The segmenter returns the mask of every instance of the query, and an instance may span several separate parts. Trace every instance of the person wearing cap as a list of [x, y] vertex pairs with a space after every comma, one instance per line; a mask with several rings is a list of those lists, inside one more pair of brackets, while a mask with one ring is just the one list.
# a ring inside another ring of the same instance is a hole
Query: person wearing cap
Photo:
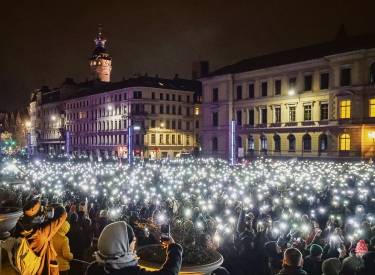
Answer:
[[363, 255], [368, 252], [368, 248], [367, 245], [363, 239], [361, 239], [357, 244], [355, 250], [356, 255], [358, 258], [362, 258]]
[[129, 225], [122, 221], [109, 224], [105, 227], [98, 240], [98, 250], [95, 254], [96, 261], [90, 264], [86, 271], [86, 275], [101, 275], [116, 274], [139, 275], [155, 274], [166, 275], [177, 275], [180, 270], [182, 262], [182, 247], [178, 244], [174, 243], [172, 236], [167, 242], [163, 242], [163, 244], [167, 249], [167, 258], [161, 269], [158, 271], [148, 271], [138, 265], [136, 254], [134, 253], [135, 247], [135, 239], [133, 229]]
[[322, 257], [323, 253], [323, 249], [320, 245], [314, 244], [313, 243], [310, 247], [309, 252], [310, 250], [310, 255], [306, 257], [304, 261], [303, 268], [309, 275], [321, 275], [322, 273], [322, 266], [323, 262]]
[[366, 253], [362, 256], [364, 266], [360, 268], [356, 275], [373, 275], [375, 272], [375, 252], [371, 251]]
[[65, 220], [63, 224], [58, 231], [54, 236], [52, 239], [54, 250], [56, 251], [57, 255], [57, 261], [59, 265], [59, 271], [60, 275], [68, 275], [68, 272], [70, 268], [69, 262], [73, 259], [73, 254], [70, 252], [69, 239], [65, 236], [67, 232], [68, 232], [70, 228], [70, 224], [66, 221]]
[[36, 255], [42, 258], [40, 266], [36, 274], [39, 275], [59, 275], [59, 270], [56, 255], [53, 249], [52, 240], [53, 237], [58, 231], [63, 224], [67, 217], [65, 209], [62, 205], [54, 205], [54, 213], [52, 218], [46, 218], [44, 214], [41, 210], [41, 202], [38, 200], [32, 200], [27, 202], [23, 208], [24, 215], [20, 221], [21, 225], [17, 224], [15, 232], [15, 237], [26, 237], [30, 247]]
[[339, 259], [335, 258], [329, 258], [323, 262], [322, 269], [323, 272], [322, 275], [339, 275], [339, 272], [341, 268], [341, 263]]
[[362, 266], [363, 268], [363, 261], [362, 257], [357, 257], [355, 252], [355, 248], [352, 248], [349, 253], [349, 257], [348, 257], [343, 260], [340, 272], [341, 275], [354, 275]]

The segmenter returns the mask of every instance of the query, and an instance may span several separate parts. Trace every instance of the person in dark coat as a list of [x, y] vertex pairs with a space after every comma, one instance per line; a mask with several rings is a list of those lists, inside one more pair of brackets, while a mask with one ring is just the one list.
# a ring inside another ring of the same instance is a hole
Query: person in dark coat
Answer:
[[173, 237], [170, 237], [169, 241], [162, 243], [167, 249], [167, 258], [161, 269], [157, 271], [148, 271], [138, 265], [137, 257], [134, 253], [135, 245], [135, 241], [133, 229], [123, 221], [119, 221], [106, 226], [99, 238], [98, 245], [99, 250], [95, 255], [96, 261], [90, 264], [86, 271], [86, 275], [118, 275], [122, 274], [131, 275], [177, 275], [180, 270], [182, 262], [182, 247], [178, 244], [174, 243]]
[[306, 257], [304, 261], [303, 268], [309, 275], [321, 275], [322, 273], [322, 269], [323, 259], [322, 261], [323, 248], [320, 246], [316, 244], [312, 244], [310, 247], [310, 255]]
[[283, 268], [280, 272], [279, 275], [308, 275], [302, 268], [302, 262], [303, 264], [302, 256], [301, 252], [298, 249], [294, 248], [289, 248], [285, 250], [284, 255], [283, 264]]
[[[70, 251], [73, 255], [73, 259], [83, 260], [84, 248], [85, 242], [84, 244], [84, 239], [83, 232], [78, 223], [78, 217], [77, 213], [73, 213], [71, 216], [70, 227], [70, 229], [66, 235], [67, 238], [69, 239]], [[68, 273], [75, 274], [81, 274], [83, 269], [82, 263], [81, 263], [77, 261], [71, 261], [70, 266], [70, 272]]]
[[373, 275], [375, 272], [375, 252], [371, 251], [366, 253], [362, 256], [362, 258], [364, 262], [364, 267], [360, 268], [359, 272], [356, 273], [356, 275]]

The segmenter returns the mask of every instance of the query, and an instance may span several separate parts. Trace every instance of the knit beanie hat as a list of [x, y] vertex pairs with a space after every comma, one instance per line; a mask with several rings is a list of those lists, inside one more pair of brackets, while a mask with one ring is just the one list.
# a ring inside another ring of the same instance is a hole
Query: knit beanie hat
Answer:
[[300, 236], [302, 232], [297, 228], [292, 228], [289, 233], [290, 234], [292, 239], [294, 239], [300, 237]]
[[339, 259], [335, 258], [332, 258], [325, 260], [322, 265], [322, 267], [323, 275], [338, 275], [341, 268], [341, 263]]
[[35, 216], [39, 213], [41, 206], [40, 201], [38, 200], [32, 200], [28, 202], [27, 202], [23, 208], [23, 210], [26, 216], [30, 217], [34, 217]]
[[310, 248], [310, 254], [315, 257], [316, 257], [323, 254], [323, 250], [321, 246], [320, 245], [312, 244]]
[[70, 220], [73, 221], [78, 221], [78, 217], [77, 213], [73, 212], [70, 216]]
[[368, 252], [368, 248], [364, 240], [362, 240], [364, 239], [360, 240], [357, 244], [355, 251], [357, 253], [364, 253]]

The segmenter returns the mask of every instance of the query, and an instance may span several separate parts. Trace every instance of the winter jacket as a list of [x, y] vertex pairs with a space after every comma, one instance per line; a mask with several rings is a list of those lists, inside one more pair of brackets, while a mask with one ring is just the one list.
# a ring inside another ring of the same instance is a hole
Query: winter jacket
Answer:
[[79, 226], [77, 221], [72, 221], [70, 225], [70, 230], [67, 232], [66, 236], [69, 240], [71, 253], [73, 253], [74, 259], [78, 259], [81, 260], [83, 259], [84, 247], [84, 239], [82, 230]]
[[311, 255], [310, 255], [306, 257], [304, 261], [303, 268], [309, 275], [321, 275], [322, 273], [322, 268], [323, 260], [317, 257], [315, 257]]
[[296, 266], [298, 267], [291, 266], [284, 264], [283, 263], [283, 268], [278, 275], [308, 275], [302, 268], [302, 266]]
[[[126, 267], [122, 269], [113, 269], [108, 267], [104, 268], [103, 266], [99, 266], [97, 262], [94, 262], [87, 268], [86, 275], [124, 275], [122, 274], [131, 275], [176, 275], [179, 273], [182, 263], [182, 247], [178, 244], [169, 244], [167, 251], [167, 258], [161, 269], [157, 271], [149, 271], [137, 265], [133, 266]], [[105, 270], [105, 269], [109, 272], [108, 274]]]
[[[55, 215], [53, 219], [49, 219], [41, 224], [34, 224], [32, 229], [32, 233], [26, 237], [31, 249], [39, 256], [42, 257], [41, 264], [36, 274], [37, 275], [58, 275], [59, 271], [53, 246], [51, 241], [53, 237], [58, 231], [61, 226], [66, 219], [67, 215], [64, 208], [64, 210], [59, 212], [55, 211]], [[24, 225], [25, 229], [28, 230], [27, 226]]]
[[268, 256], [269, 256], [268, 261], [274, 268], [279, 270], [282, 269], [282, 265], [284, 254], [285, 253], [277, 253], [276, 248], [276, 242], [272, 242], [274, 241], [270, 242], [267, 242], [265, 245], [265, 250]]
[[66, 220], [63, 225], [62, 225], [57, 233], [56, 233], [52, 239], [54, 249], [57, 254], [56, 258], [59, 265], [59, 271], [66, 271], [70, 269], [69, 261], [73, 260], [73, 255], [70, 251], [69, 243], [69, 239], [65, 236], [68, 231], [69, 231], [70, 227], [69, 223]]

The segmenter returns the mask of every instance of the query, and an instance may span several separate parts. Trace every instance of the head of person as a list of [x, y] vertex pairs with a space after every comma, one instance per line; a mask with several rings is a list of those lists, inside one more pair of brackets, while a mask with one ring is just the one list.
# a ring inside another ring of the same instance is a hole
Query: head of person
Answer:
[[33, 199], [35, 200], [31, 200], [26, 203], [23, 208], [24, 216], [23, 220], [26, 222], [34, 223], [37, 224], [43, 222], [43, 220], [41, 216], [41, 203], [39, 200]]
[[311, 256], [321, 258], [323, 253], [323, 250], [321, 246], [316, 244], [312, 244], [310, 247], [310, 254]]
[[294, 267], [302, 266], [303, 265], [303, 261], [301, 252], [298, 249], [294, 248], [289, 248], [285, 250], [284, 255], [283, 264]]
[[324, 275], [338, 275], [341, 268], [341, 263], [339, 259], [337, 258], [332, 258], [325, 260], [322, 265], [322, 270]]
[[137, 262], [134, 252], [135, 246], [135, 238], [133, 230], [129, 225], [122, 221], [118, 221], [110, 224], [105, 227], [100, 235], [98, 242], [98, 249], [99, 251], [95, 253], [95, 257], [99, 264], [110, 267], [115, 269], [119, 269], [132, 264], [133, 262], [135, 266]]

